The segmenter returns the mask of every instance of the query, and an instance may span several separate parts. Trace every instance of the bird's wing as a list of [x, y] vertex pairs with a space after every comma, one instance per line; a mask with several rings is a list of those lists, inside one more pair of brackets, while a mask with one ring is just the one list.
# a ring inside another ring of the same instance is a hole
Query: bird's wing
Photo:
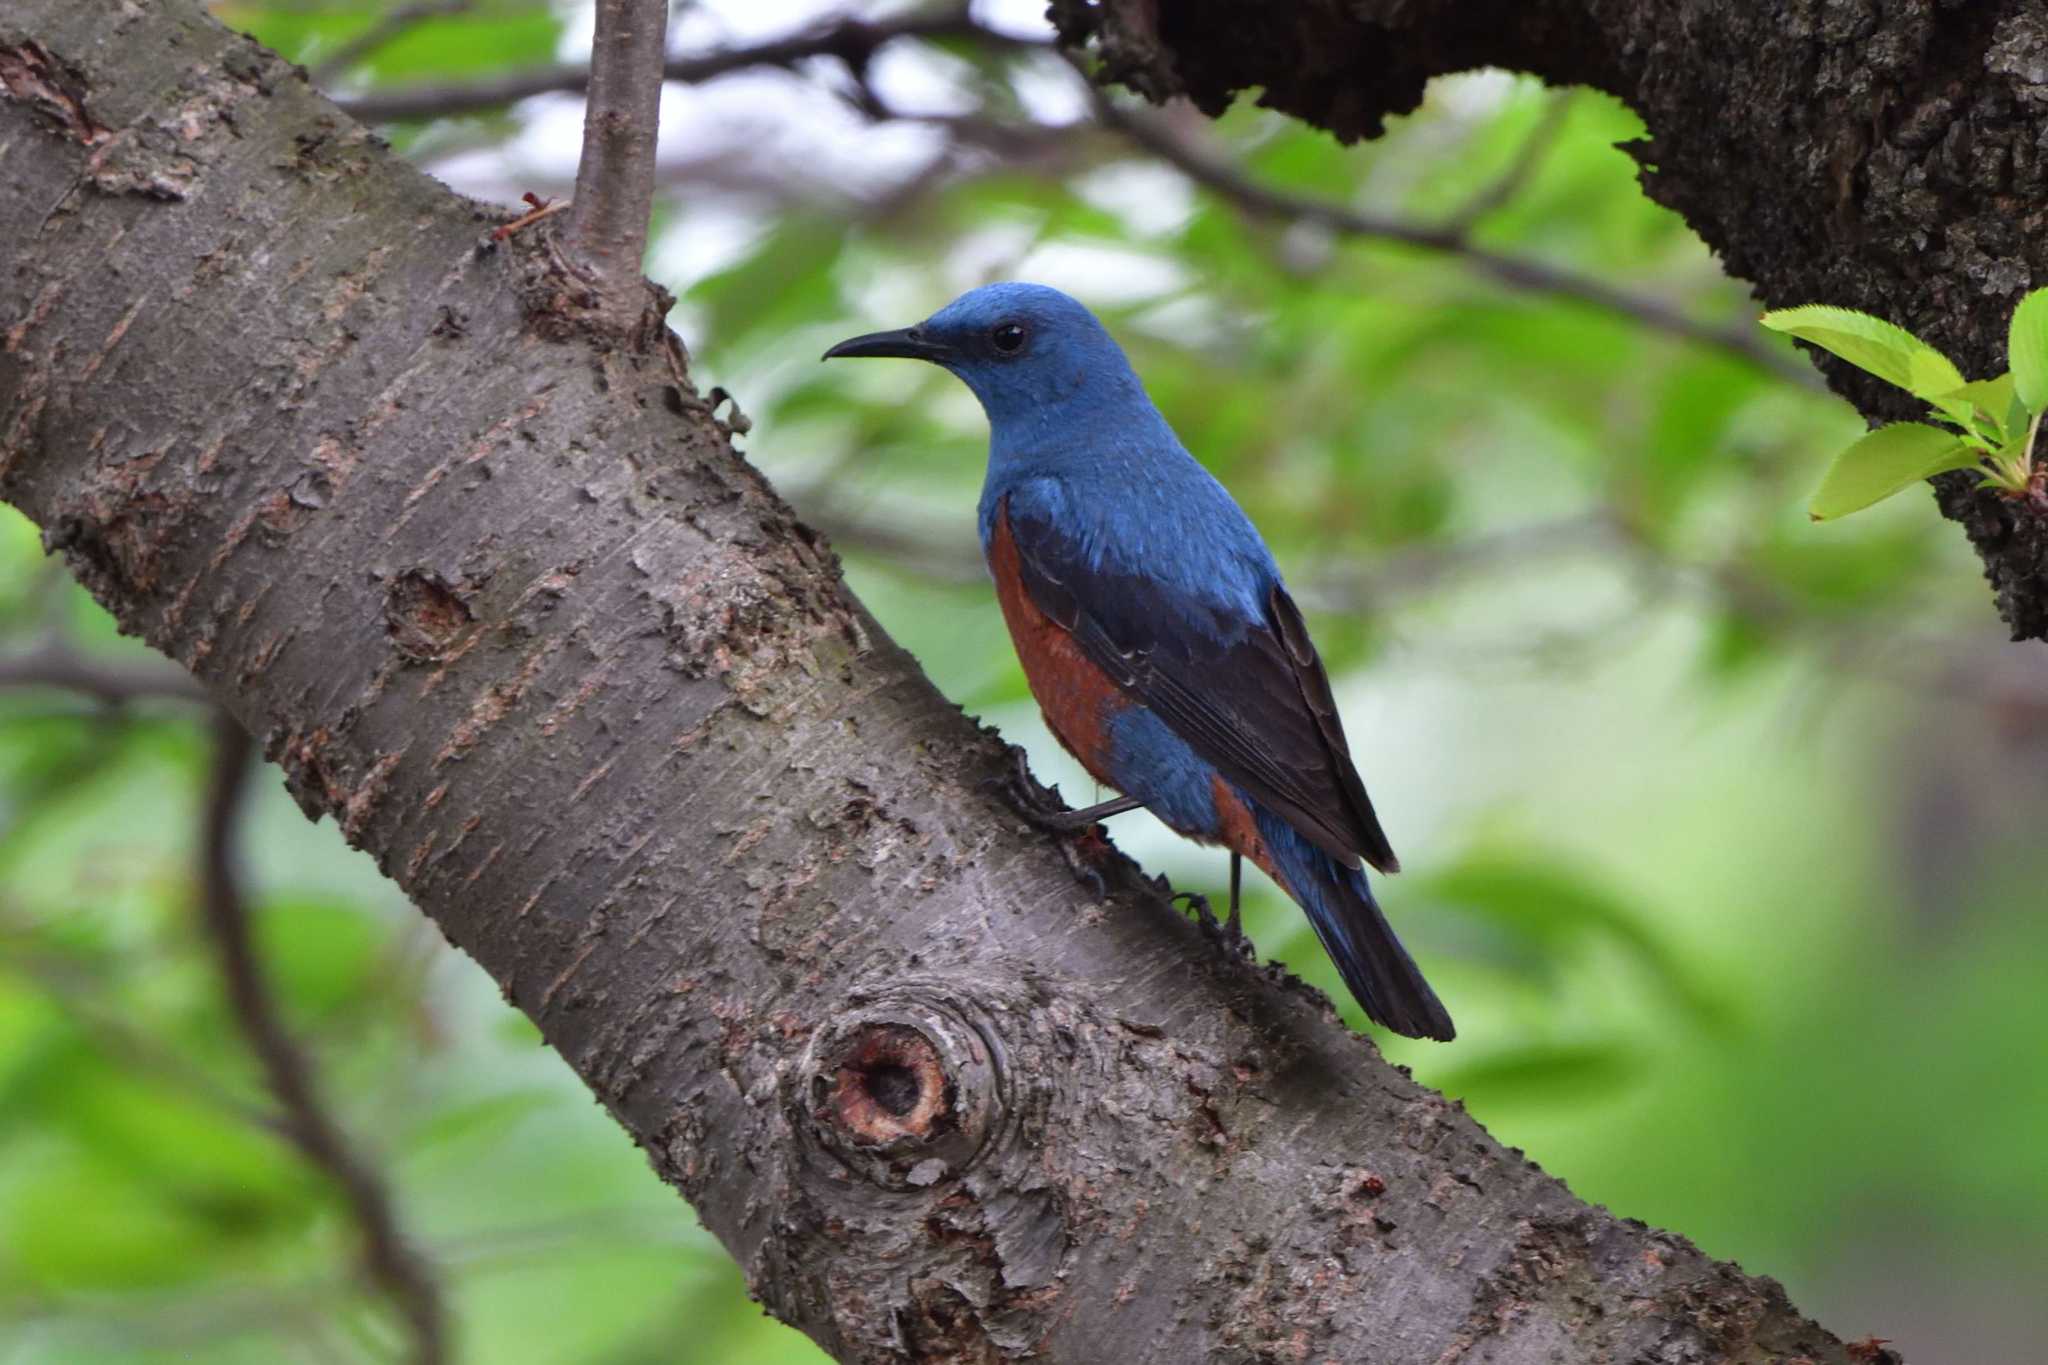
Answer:
[[1362, 858], [1380, 871], [1394, 872], [1399, 865], [1351, 759], [1326, 673], [1296, 605], [1277, 582], [1266, 597], [1264, 620], [1244, 621], [1152, 577], [1092, 565], [1076, 540], [1031, 499], [1006, 499], [994, 511], [1016, 549], [1024, 588], [1038, 609], [1065, 631], [1126, 695], [1154, 710], [1202, 759], [1329, 854], [1352, 867]]

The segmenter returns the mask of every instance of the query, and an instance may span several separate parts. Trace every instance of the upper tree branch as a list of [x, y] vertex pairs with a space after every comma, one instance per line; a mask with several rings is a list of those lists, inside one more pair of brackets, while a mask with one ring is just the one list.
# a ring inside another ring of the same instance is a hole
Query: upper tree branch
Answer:
[[656, 150], [667, 26], [667, 0], [597, 0], [591, 73], [575, 192], [563, 231], [563, 245], [572, 261], [592, 279], [599, 301], [597, 311], [605, 326], [620, 336], [637, 330], [648, 301], [641, 274], [653, 204]]
[[[1212, 115], [1252, 88], [1261, 102], [1349, 139], [1377, 134], [1387, 117], [1414, 109], [1430, 77], [1489, 65], [1535, 74], [1556, 85], [1588, 84], [1624, 99], [1643, 119], [1649, 136], [1631, 145], [1647, 193], [1679, 214], [1770, 307], [1822, 302], [1861, 309], [1918, 331], [1979, 377], [2002, 369], [2008, 317], [2022, 292], [2048, 281], [2048, 239], [2037, 207], [2048, 199], [2048, 84], [2039, 55], [2048, 51], [2048, 12], [2035, 0], [1989, 0], [1962, 6], [1700, 4], [1677, 0], [1370, 0], [1339, 6], [1303, 0], [1210, 0], [1202, 5], [1160, 6], [1148, 0], [1053, 0], [1052, 15], [1068, 48], [1092, 57], [1100, 80], [1121, 82], [1156, 102], [1184, 96]], [[2048, 639], [2048, 517], [2032, 501], [2006, 499], [1961, 472], [1936, 479], [1938, 505], [1969, 534], [2013, 637]], [[1830, 383], [1873, 419], [1918, 418], [1919, 402], [1838, 359], [1818, 360]]]
[[410, 1331], [414, 1365], [440, 1365], [447, 1357], [445, 1314], [437, 1281], [403, 1237], [389, 1190], [380, 1176], [355, 1150], [320, 1098], [313, 1062], [291, 1036], [259, 962], [236, 863], [234, 842], [255, 753], [247, 733], [230, 713], [216, 709], [213, 728], [214, 750], [200, 836], [202, 911], [208, 938], [218, 955], [232, 1011], [282, 1111], [282, 1131], [308, 1159], [335, 1180], [363, 1237], [363, 1265], [370, 1279], [390, 1298]]

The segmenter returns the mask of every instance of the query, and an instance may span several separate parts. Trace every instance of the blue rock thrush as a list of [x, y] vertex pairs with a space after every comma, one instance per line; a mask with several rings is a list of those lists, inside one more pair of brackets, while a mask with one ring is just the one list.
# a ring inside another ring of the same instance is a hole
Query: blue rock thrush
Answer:
[[1238, 857], [1251, 859], [1300, 905], [1367, 1016], [1401, 1035], [1451, 1040], [1454, 1024], [1377, 906], [1360, 863], [1391, 873], [1399, 866], [1350, 757], [1324, 667], [1264, 541], [1228, 492], [1189, 454], [1151, 402], [1119, 346], [1086, 307], [1050, 287], [1005, 282], [971, 290], [919, 325], [852, 338], [826, 352], [831, 357], [909, 357], [939, 364], [967, 383], [991, 425], [990, 460], [978, 510], [981, 540], [1025, 675], [1053, 733], [1096, 779], [1125, 796], [1073, 815], [1088, 821], [1142, 805], [1183, 836], [1231, 849], [1234, 914]]

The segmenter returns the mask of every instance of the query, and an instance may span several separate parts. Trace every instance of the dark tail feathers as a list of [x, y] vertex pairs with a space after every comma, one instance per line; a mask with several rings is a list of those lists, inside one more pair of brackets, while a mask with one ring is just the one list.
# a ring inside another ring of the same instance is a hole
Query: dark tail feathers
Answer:
[[1261, 833], [1309, 918], [1323, 946], [1369, 1018], [1403, 1036], [1449, 1041], [1456, 1035], [1452, 1020], [1381, 912], [1361, 869], [1346, 868], [1275, 817], [1262, 811], [1257, 815]]

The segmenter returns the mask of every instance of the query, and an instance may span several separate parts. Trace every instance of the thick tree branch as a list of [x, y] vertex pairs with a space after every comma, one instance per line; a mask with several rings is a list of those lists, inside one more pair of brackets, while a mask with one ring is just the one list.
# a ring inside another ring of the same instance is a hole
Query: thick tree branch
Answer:
[[562, 245], [573, 263], [594, 282], [600, 322], [615, 334], [626, 335], [638, 329], [647, 302], [641, 274], [652, 210], [660, 98], [667, 23], [667, 0], [596, 0], [596, 25], [581, 152], [574, 195], [562, 233]]
[[389, 1190], [379, 1175], [354, 1148], [321, 1099], [313, 1062], [291, 1036], [259, 962], [236, 863], [234, 842], [255, 752], [246, 731], [230, 713], [216, 709], [213, 730], [214, 752], [201, 828], [201, 908], [207, 937], [218, 957], [232, 1012], [282, 1111], [282, 1131], [305, 1156], [335, 1182], [362, 1234], [364, 1271], [391, 1301], [409, 1330], [413, 1365], [440, 1365], [447, 1357], [445, 1316], [437, 1281], [403, 1236]]
[[190, 666], [263, 743], [307, 811], [330, 817], [505, 989], [741, 1262], [763, 1303], [847, 1361], [1165, 1362], [1354, 1359], [1415, 1363], [1668, 1359], [1849, 1365], [1843, 1344], [1796, 1312], [1776, 1286], [1584, 1203], [1345, 1031], [1319, 995], [1218, 952], [1136, 871], [1091, 837], [1067, 844], [1109, 888], [1102, 903], [985, 786], [1008, 762], [1003, 746], [941, 698], [839, 584], [831, 555], [745, 464], [669, 349], [620, 347], [564, 322], [544, 244], [523, 233], [479, 252], [480, 211], [389, 156], [277, 59], [210, 22], [192, 0], [17, 0], [0, 19], [0, 245], [11, 285], [0, 315], [0, 493], [40, 523], [123, 626]]
[[[1649, 196], [1676, 210], [1769, 306], [1822, 302], [1862, 309], [1919, 331], [1979, 377], [2003, 368], [2007, 318], [2022, 291], [2048, 282], [2048, 238], [2040, 209], [2048, 193], [2048, 13], [2034, 0], [1887, 6], [1840, 0], [1793, 6], [1698, 3], [1694, 0], [1367, 0], [1336, 7], [1307, 0], [1212, 0], [1169, 7], [1141, 0], [1052, 0], [1064, 45], [1093, 59], [1102, 80], [1121, 82], [1156, 102], [1183, 96], [1215, 115], [1243, 91], [1346, 139], [1377, 134], [1386, 117], [1415, 108], [1429, 77], [1489, 65], [1535, 74], [1557, 85], [1590, 84], [1626, 100], [1646, 122], [1648, 138], [1631, 146]], [[1965, 526], [2014, 638], [2048, 638], [2048, 518], [2032, 500], [2006, 500], [1960, 472], [1935, 481], [1941, 511]], [[1831, 384], [1873, 418], [1917, 418], [1920, 404], [1841, 361], [1820, 359]]]

